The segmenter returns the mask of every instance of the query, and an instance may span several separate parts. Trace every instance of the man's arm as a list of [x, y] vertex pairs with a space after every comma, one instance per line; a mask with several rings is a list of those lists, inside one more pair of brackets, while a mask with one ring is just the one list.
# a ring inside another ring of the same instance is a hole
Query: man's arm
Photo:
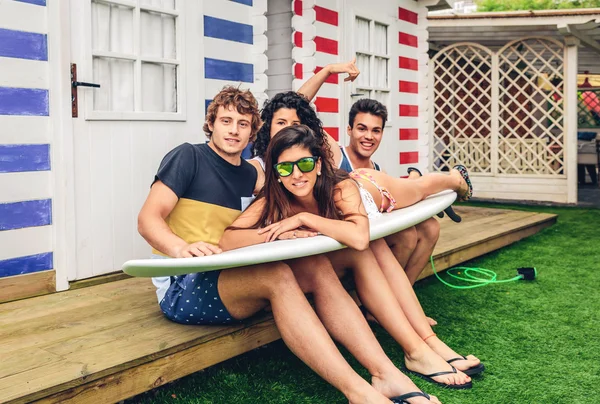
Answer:
[[[348, 75], [343, 81], [354, 81], [360, 73], [356, 65], [356, 57], [352, 61], [345, 63], [328, 64], [321, 70], [304, 83], [298, 91], [298, 93], [303, 95], [312, 101], [322, 86], [330, 75], [333, 74], [347, 73]], [[333, 163], [334, 167], [338, 167], [342, 158], [338, 143], [332, 136], [325, 132], [329, 146], [333, 155]]]
[[151, 188], [150, 192], [138, 216], [138, 230], [140, 234], [149, 244], [157, 250], [173, 258], [184, 258], [196, 256], [212, 255], [214, 253], [220, 253], [221, 251], [218, 247], [204, 242], [200, 242], [189, 244], [173, 233], [165, 221], [166, 217], [171, 213], [178, 201], [178, 197], [170, 188], [160, 181], [156, 181]]

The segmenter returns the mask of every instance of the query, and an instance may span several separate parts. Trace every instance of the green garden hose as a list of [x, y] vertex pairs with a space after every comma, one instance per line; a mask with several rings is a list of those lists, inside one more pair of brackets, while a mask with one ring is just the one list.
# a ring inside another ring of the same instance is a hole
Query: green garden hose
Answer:
[[441, 283], [449, 287], [457, 289], [470, 289], [487, 285], [492, 284], [506, 283], [525, 279], [526, 280], [534, 280], [537, 276], [537, 272], [536, 268], [519, 268], [518, 270], [519, 274], [513, 278], [502, 280], [497, 280], [498, 276], [494, 271], [484, 268], [458, 267], [454, 267], [446, 271], [449, 276], [460, 281], [467, 283], [471, 283], [471, 285], [454, 285], [441, 278], [436, 270], [434, 265], [433, 256], [430, 257], [431, 266], [435, 275]]

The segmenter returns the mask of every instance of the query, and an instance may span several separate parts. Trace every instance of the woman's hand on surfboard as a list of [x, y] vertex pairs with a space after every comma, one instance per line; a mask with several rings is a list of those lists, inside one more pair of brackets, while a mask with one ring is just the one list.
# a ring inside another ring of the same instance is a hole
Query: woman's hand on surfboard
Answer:
[[200, 241], [198, 242], [189, 244], [182, 247], [178, 252], [175, 258], [186, 258], [206, 256], [217, 254], [221, 253], [223, 251], [218, 246]]
[[272, 224], [263, 228], [258, 230], [258, 234], [266, 234], [265, 242], [269, 242], [274, 241], [278, 239], [281, 234], [292, 231], [299, 231], [298, 229], [304, 225], [302, 221], [302, 214], [297, 214], [293, 216]]
[[296, 230], [292, 231], [284, 232], [277, 237], [277, 239], [282, 240], [290, 239], [303, 238], [313, 237], [318, 235], [318, 233], [314, 231], [302, 230]]

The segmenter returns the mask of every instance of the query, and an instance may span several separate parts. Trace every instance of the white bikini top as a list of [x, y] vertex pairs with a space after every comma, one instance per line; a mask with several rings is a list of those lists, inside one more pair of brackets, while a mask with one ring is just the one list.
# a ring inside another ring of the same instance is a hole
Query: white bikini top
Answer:
[[265, 169], [265, 164], [263, 159], [259, 156], [256, 156], [252, 158], [249, 160], [254, 160], [258, 161], [263, 170], [264, 173]]

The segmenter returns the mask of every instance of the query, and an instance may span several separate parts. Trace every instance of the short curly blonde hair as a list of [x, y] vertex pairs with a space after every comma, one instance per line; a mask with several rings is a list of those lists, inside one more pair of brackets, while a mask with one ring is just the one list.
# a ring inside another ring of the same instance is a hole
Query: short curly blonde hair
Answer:
[[253, 141], [261, 125], [261, 121], [258, 104], [253, 94], [248, 90], [241, 90], [232, 86], [225, 86], [213, 99], [207, 109], [206, 117], [203, 129], [209, 141], [212, 135], [209, 125], [214, 125], [219, 107], [222, 106], [227, 109], [231, 106], [235, 108], [239, 114], [248, 114], [252, 115], [251, 130], [251, 134], [250, 141]]

